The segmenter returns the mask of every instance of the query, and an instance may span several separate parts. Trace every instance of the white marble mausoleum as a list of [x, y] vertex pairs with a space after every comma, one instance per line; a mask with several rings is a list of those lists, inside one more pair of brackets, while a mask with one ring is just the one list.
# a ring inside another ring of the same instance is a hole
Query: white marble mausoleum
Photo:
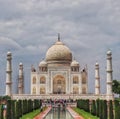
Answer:
[[36, 70], [32, 65], [31, 74], [31, 94], [38, 94], [36, 95], [43, 94], [87, 94], [88, 84], [87, 68], [86, 67], [82, 68], [80, 66], [79, 62], [78, 62], [74, 59], [73, 58], [71, 50], [62, 42], [61, 43], [59, 36], [58, 39], [56, 43], [50, 47], [46, 53], [45, 59], [39, 63], [38, 70]]

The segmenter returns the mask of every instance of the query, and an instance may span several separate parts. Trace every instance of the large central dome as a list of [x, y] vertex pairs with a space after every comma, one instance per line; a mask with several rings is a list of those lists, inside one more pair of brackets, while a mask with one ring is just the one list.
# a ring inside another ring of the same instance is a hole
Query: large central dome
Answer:
[[46, 54], [46, 61], [49, 62], [66, 62], [70, 63], [72, 60], [72, 54], [69, 48], [65, 45], [58, 39], [58, 41], [53, 45], [49, 48]]

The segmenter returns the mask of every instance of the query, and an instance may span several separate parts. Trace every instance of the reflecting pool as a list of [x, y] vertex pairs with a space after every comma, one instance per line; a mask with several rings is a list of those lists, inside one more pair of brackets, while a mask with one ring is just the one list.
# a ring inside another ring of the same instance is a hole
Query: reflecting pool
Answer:
[[44, 119], [73, 119], [73, 118], [67, 110], [63, 108], [59, 107], [55, 108], [52, 108], [50, 112], [48, 114]]

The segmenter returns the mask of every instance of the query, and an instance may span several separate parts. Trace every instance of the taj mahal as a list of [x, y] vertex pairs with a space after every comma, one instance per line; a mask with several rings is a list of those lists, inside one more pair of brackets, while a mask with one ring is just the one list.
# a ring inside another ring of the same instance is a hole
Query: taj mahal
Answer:
[[10, 52], [7, 53], [7, 57], [6, 78], [6, 92], [5, 94], [10, 96], [14, 99], [47, 99], [51, 98], [53, 99], [58, 98], [67, 99], [71, 98], [72, 99], [80, 99], [78, 98], [85, 99], [100, 99], [113, 100], [114, 98], [112, 91], [112, 71], [113, 73], [112, 66], [112, 54], [111, 50], [107, 51], [106, 60], [107, 60], [106, 67], [106, 94], [101, 94], [100, 89], [100, 80], [99, 67], [99, 63], [95, 62], [95, 82], [94, 86], [96, 91], [92, 93], [94, 94], [89, 94], [88, 91], [88, 79], [89, 81], [88, 72], [88, 68], [89, 67], [85, 66], [82, 68], [78, 61], [74, 58], [73, 57], [71, 50], [64, 44], [60, 38], [60, 35], [58, 35], [58, 39], [56, 41], [47, 51], [45, 57], [46, 58], [41, 61], [40, 62], [38, 68], [35, 68], [32, 64], [31, 69], [31, 76], [30, 83], [31, 81], [30, 90], [30, 94], [25, 94], [24, 91], [24, 87], [25, 87], [24, 83], [23, 72], [24, 68], [22, 63], [19, 64], [19, 68], [18, 89], [18, 94], [13, 94], [12, 91], [12, 53]]
[[58, 37], [58, 41], [48, 49], [45, 60], [41, 61], [39, 65], [39, 71], [36, 71], [33, 67], [31, 74], [31, 94], [74, 94], [86, 94], [87, 92], [87, 70], [85, 67], [81, 72], [79, 62], [75, 61], [77, 60], [72, 60], [72, 54], [69, 48], [61, 42], [59, 38]]

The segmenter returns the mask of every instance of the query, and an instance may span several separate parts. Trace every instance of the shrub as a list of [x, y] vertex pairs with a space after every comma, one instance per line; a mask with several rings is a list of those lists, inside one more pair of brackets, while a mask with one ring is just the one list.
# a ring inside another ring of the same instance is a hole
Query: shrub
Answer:
[[118, 100], [115, 100], [115, 119], [120, 119], [120, 105]]
[[11, 100], [8, 100], [7, 103], [7, 110], [6, 119], [10, 119], [11, 117]]
[[[107, 102], [108, 101], [104, 100], [102, 102], [102, 119], [107, 119]], [[113, 119], [113, 118], [112, 117], [112, 119]]]
[[15, 111], [16, 109], [15, 114], [15, 119], [19, 119], [19, 103], [20, 102], [16, 101], [15, 106]]
[[110, 100], [109, 105], [109, 119], [114, 119], [113, 110], [113, 105], [112, 100]]
[[96, 107], [95, 100], [92, 100], [91, 109], [91, 114], [95, 115], [96, 117]]
[[15, 100], [11, 100], [11, 113], [12, 119], [15, 119]]
[[99, 116], [99, 99], [97, 99], [96, 102], [96, 116], [100, 117]]

